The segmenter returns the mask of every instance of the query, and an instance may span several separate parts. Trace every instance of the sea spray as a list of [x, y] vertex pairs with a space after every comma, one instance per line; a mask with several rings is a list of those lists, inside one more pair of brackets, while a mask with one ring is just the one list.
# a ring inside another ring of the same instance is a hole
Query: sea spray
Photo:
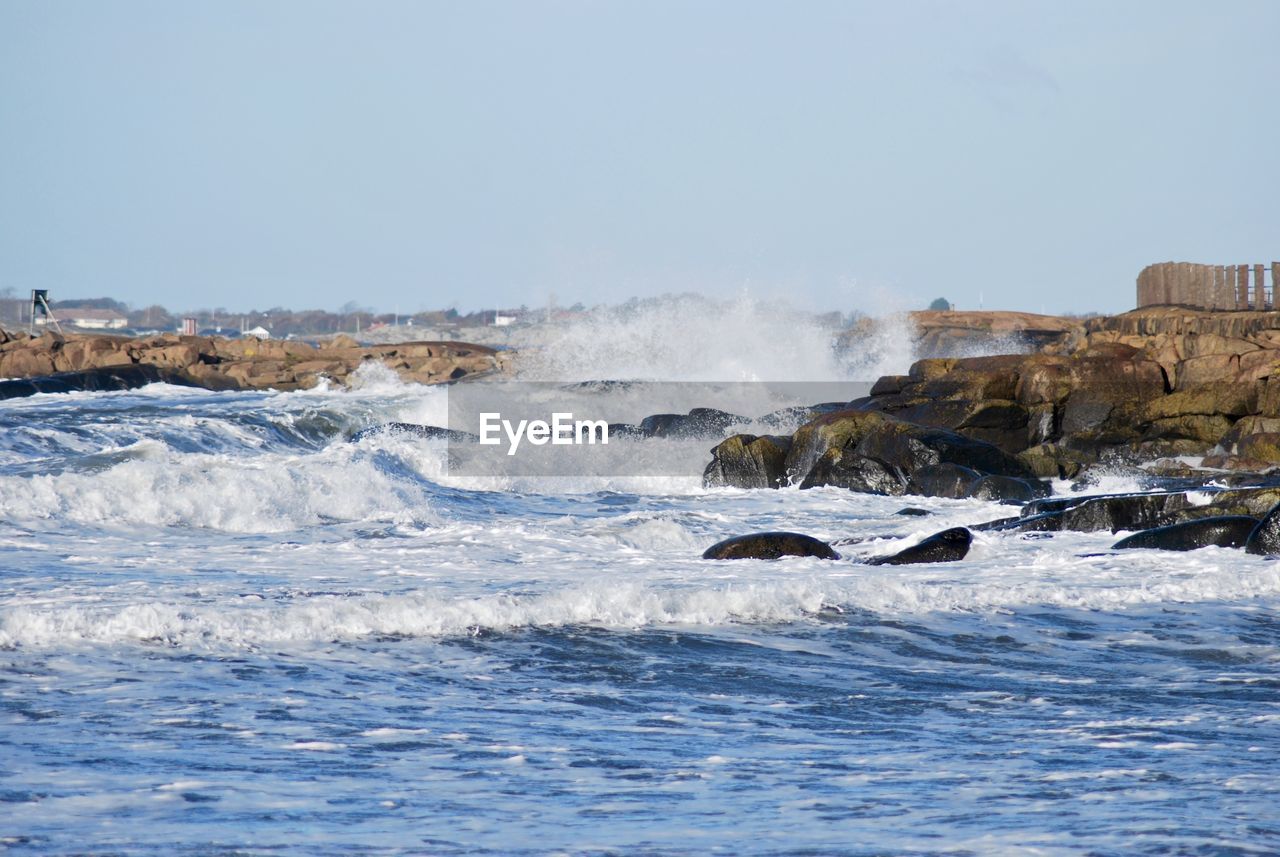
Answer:
[[519, 354], [520, 377], [530, 380], [575, 381], [633, 379], [680, 381], [827, 381], [848, 379], [831, 346], [839, 329], [822, 323], [816, 317], [775, 302], [762, 302], [746, 296], [720, 302], [691, 294], [630, 302], [617, 307], [595, 309], [581, 319], [552, 329], [542, 347]]

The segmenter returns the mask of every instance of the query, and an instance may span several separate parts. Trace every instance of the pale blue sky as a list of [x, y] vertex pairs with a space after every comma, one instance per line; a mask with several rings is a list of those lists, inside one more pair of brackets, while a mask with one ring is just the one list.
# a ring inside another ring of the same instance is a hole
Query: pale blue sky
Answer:
[[0, 288], [50, 287], [55, 298], [110, 295], [138, 305], [335, 308], [351, 299], [384, 310], [505, 305], [609, 301], [673, 291], [780, 296], [812, 308], [915, 307], [942, 294], [961, 306], [1053, 311], [1128, 310], [1138, 269], [1153, 261], [1268, 262], [1280, 255], [1280, 2], [564, 2], [239, 2], [0, 0]]

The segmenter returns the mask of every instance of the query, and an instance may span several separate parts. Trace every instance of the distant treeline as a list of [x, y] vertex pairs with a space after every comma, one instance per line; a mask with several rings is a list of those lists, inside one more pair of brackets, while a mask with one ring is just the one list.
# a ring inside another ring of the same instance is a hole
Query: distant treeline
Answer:
[[[107, 310], [118, 313], [126, 319], [127, 327], [134, 331], [179, 330], [185, 317], [195, 318], [198, 330], [242, 330], [262, 326], [276, 336], [329, 334], [369, 329], [378, 325], [407, 324], [429, 328], [474, 326], [494, 324], [495, 314], [510, 318], [521, 318], [529, 313], [526, 308], [480, 311], [463, 314], [454, 309], [421, 312], [410, 314], [378, 313], [349, 303], [336, 312], [321, 310], [294, 310], [278, 306], [263, 310], [234, 311], [223, 308], [203, 308], [185, 311], [172, 311], [160, 305], [135, 308], [114, 298], [101, 297], [85, 299], [50, 300], [55, 316], [67, 318], [73, 308]], [[0, 325], [10, 328], [25, 328], [30, 322], [30, 296], [15, 294], [13, 289], [0, 290]]]

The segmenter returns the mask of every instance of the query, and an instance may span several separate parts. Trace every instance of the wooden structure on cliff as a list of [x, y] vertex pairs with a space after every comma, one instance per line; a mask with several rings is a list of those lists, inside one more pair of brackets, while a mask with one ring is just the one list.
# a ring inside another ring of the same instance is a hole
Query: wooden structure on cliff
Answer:
[[1275, 310], [1275, 285], [1280, 282], [1280, 262], [1272, 262], [1270, 266], [1270, 283], [1267, 283], [1267, 268], [1263, 263], [1219, 266], [1182, 262], [1166, 262], [1147, 266], [1137, 277], [1137, 306], [1168, 305], [1181, 305], [1211, 310]]

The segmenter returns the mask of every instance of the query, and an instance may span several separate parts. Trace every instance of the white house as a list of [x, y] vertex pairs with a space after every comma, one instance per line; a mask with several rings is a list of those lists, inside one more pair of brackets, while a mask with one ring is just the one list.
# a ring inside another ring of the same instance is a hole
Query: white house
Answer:
[[[56, 317], [60, 322], [84, 329], [120, 329], [127, 326], [127, 318], [122, 314], [114, 310], [76, 307], [55, 306], [53, 311]], [[46, 323], [44, 318], [38, 316], [35, 323], [40, 324]]]
[[242, 332], [242, 336], [247, 337], [253, 337], [261, 340], [271, 338], [270, 332], [266, 329], [260, 326], [258, 326]]

